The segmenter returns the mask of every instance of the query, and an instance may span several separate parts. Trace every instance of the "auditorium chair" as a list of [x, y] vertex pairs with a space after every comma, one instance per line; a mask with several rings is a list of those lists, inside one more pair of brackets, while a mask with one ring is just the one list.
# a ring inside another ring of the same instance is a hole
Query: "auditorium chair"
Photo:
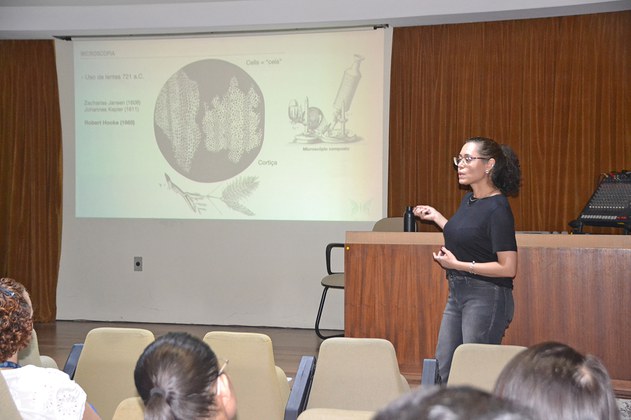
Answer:
[[[344, 290], [345, 284], [344, 273], [333, 271], [332, 264], [332, 251], [345, 248], [343, 243], [329, 243], [325, 249], [325, 255], [327, 275], [321, 279], [321, 284], [323, 289], [315, 323], [315, 331], [318, 337], [325, 339], [333, 337], [340, 337], [344, 334], [336, 334], [325, 336], [320, 329], [320, 323], [324, 307], [327, 294], [329, 289], [335, 289]], [[381, 219], [374, 224], [372, 231], [377, 232], [403, 232], [403, 217], [390, 217]]]
[[283, 419], [290, 392], [290, 387], [285, 372], [275, 364], [272, 342], [268, 335], [256, 333], [213, 331], [207, 333], [203, 339], [211, 348], [221, 361], [228, 361], [225, 370], [233, 385], [237, 403], [238, 420], [261, 419]]
[[400, 372], [396, 355], [393, 345], [385, 339], [373, 338], [360, 338], [334, 337], [322, 342], [319, 352], [307, 405], [306, 410], [315, 408], [362, 411], [375, 411], [383, 407], [393, 400], [410, 391], [409, 384]]
[[[513, 345], [504, 345], [469, 343], [465, 343], [457, 347], [454, 353], [447, 386], [458, 386], [469, 385], [492, 393], [496, 381], [503, 369], [514, 356], [526, 349], [526, 347]], [[436, 375], [427, 371], [433, 372], [438, 368], [435, 359], [426, 359], [423, 364], [422, 385], [431, 385], [438, 379]]]
[[53, 368], [58, 369], [58, 366], [54, 359], [48, 356], [40, 354], [38, 340], [36, 331], [33, 328], [29, 345], [18, 353], [18, 362], [21, 366], [30, 365], [47, 368]]
[[303, 411], [298, 417], [298, 420], [370, 420], [375, 416], [375, 411], [354, 410], [328, 409], [318, 408], [314, 408]]
[[120, 402], [116, 409], [112, 418], [112, 420], [144, 420], [144, 404], [141, 397], [129, 397]]
[[150, 330], [136, 328], [102, 327], [90, 330], [87, 335], [77, 363], [74, 379], [86, 392], [88, 401], [93, 405], [97, 413], [104, 419], [111, 419], [119, 403], [127, 398], [138, 396], [134, 381], [134, 371], [137, 360], [148, 345], [154, 341], [154, 335]]

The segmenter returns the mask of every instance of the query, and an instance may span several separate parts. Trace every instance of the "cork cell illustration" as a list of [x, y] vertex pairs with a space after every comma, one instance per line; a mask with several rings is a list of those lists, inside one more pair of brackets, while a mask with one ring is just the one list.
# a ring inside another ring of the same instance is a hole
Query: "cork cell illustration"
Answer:
[[229, 179], [243, 172], [258, 156], [264, 141], [265, 107], [264, 98], [258, 85], [250, 75], [234, 64], [219, 59], [208, 59], [191, 63], [180, 69], [165, 82], [157, 98], [154, 113], [154, 128], [157, 144], [164, 157], [173, 169], [189, 179], [200, 182], [215, 182]]

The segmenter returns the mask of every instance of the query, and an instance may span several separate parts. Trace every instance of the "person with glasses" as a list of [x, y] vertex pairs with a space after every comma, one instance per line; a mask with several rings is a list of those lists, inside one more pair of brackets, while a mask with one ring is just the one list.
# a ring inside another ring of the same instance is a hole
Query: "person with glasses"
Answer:
[[167, 419], [180, 420], [197, 419], [233, 419], [236, 415], [236, 401], [230, 380], [223, 371], [228, 361], [220, 365], [214, 352], [204, 341], [187, 333], [179, 332], [172, 332], [158, 338], [146, 348], [138, 360], [134, 372], [135, 386], [145, 406], [145, 420]]
[[447, 382], [454, 350], [462, 343], [477, 343], [500, 344], [506, 329], [512, 320], [514, 309], [512, 290], [517, 268], [517, 249], [513, 215], [507, 197], [518, 193], [521, 179], [519, 160], [511, 148], [484, 137], [474, 137], [467, 140], [454, 160], [459, 184], [470, 189], [464, 196], [457, 211], [449, 220], [434, 208], [428, 205], [419, 205], [414, 208], [414, 214], [422, 220], [435, 223], [443, 232], [445, 244], [438, 252], [433, 254], [434, 260], [445, 270], [449, 288], [449, 295], [442, 318], [436, 351], [440, 377], [443, 383]]
[[[23, 419], [55, 420], [78, 419], [91, 420], [100, 418], [91, 405], [87, 401], [87, 396], [84, 390], [65, 373], [61, 370], [30, 365], [22, 366], [18, 363], [18, 352], [27, 347], [31, 338], [33, 326], [33, 312], [30, 296], [22, 284], [11, 278], [0, 278], [0, 374], [3, 375], [15, 404]], [[2, 418], [2, 412], [0, 407], [0, 418]]]

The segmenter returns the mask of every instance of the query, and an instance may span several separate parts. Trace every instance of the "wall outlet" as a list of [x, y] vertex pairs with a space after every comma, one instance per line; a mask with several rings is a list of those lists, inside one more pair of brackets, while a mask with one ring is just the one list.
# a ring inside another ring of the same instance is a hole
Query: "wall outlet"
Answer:
[[134, 271], [142, 271], [143, 269], [143, 261], [142, 257], [140, 257], [136, 256], [135, 258], [134, 256]]

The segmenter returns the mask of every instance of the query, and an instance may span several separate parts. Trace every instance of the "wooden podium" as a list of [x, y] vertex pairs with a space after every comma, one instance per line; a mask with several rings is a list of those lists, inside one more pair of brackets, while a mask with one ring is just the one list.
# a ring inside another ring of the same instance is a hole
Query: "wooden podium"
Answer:
[[[595, 355], [603, 361], [619, 388], [631, 389], [631, 251], [631, 235], [517, 234], [518, 252], [518, 272], [514, 282], [515, 315], [502, 343], [527, 346], [550, 340], [566, 343], [581, 352]], [[442, 233], [347, 232], [345, 246], [345, 335], [352, 337], [373, 337], [386, 338], [394, 344], [402, 373], [409, 378], [420, 380], [423, 358], [433, 358], [442, 314], [448, 293], [444, 270], [433, 260], [432, 255], [443, 243]]]

